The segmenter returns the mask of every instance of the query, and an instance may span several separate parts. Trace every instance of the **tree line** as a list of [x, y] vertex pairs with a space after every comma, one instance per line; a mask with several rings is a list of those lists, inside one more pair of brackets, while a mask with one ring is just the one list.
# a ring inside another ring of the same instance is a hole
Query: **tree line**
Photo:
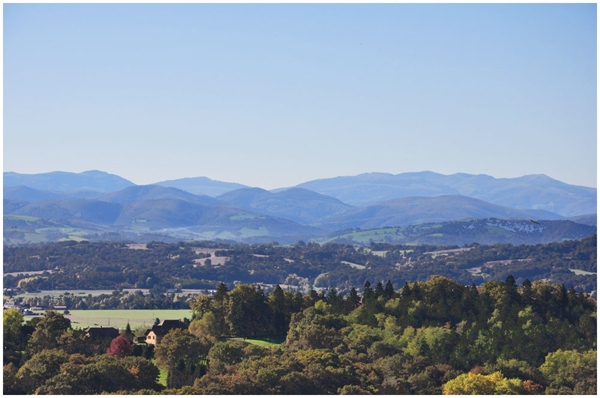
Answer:
[[[596, 302], [586, 294], [564, 286], [540, 281], [519, 283], [510, 275], [503, 281], [489, 281], [479, 287], [466, 285], [442, 276], [432, 276], [428, 281], [408, 282], [396, 289], [391, 281], [366, 282], [359, 291], [352, 289], [344, 296], [334, 288], [302, 295], [277, 288], [268, 295], [258, 286], [240, 284], [231, 290], [221, 283], [214, 296], [200, 295], [191, 303], [193, 318], [188, 328], [170, 331], [153, 351], [130, 344], [131, 332], [126, 330], [113, 341], [88, 339], [62, 315], [51, 311], [22, 325], [22, 315], [13, 310], [4, 312], [4, 393], [98, 394], [102, 392], [152, 394], [534, 394], [596, 394]], [[285, 335], [284, 343], [269, 348], [246, 343], [242, 337]], [[167, 371], [166, 388], [157, 383], [159, 368]]]
[[[231, 288], [238, 284], [283, 284], [297, 286], [296, 290], [306, 291], [306, 287], [327, 288], [332, 286], [347, 295], [352, 286], [362, 286], [366, 280], [390, 280], [397, 289], [407, 282], [424, 281], [431, 275], [442, 275], [461, 283], [480, 285], [489, 281], [504, 281], [510, 273], [517, 282], [544, 279], [590, 293], [597, 290], [596, 275], [576, 275], [571, 269], [597, 273], [596, 235], [581, 240], [530, 246], [514, 246], [509, 244], [483, 245], [471, 244], [464, 251], [437, 255], [437, 250], [458, 248], [454, 246], [415, 246], [380, 244], [363, 247], [339, 244], [320, 244], [300, 242], [289, 246], [273, 244], [256, 245], [209, 242], [150, 243], [146, 250], [130, 250], [125, 243], [64, 242], [52, 244], [17, 247], [4, 247], [4, 272], [35, 271], [49, 271], [37, 276], [4, 276], [4, 287], [13, 288], [19, 286], [28, 291], [46, 290], [139, 289], [152, 289], [152, 293], [164, 293], [170, 289], [212, 289], [221, 281]], [[215, 256], [227, 258], [224, 264], [214, 264], [198, 248], [210, 248], [216, 250]], [[475, 267], [483, 267], [481, 272], [472, 272]]]

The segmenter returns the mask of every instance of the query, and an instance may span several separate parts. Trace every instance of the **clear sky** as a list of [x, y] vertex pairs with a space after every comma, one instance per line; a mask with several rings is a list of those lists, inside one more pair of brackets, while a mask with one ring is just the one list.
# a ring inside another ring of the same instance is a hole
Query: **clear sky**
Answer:
[[4, 4], [4, 171], [29, 172], [104, 170], [142, 184], [197, 175], [269, 189], [294, 185], [313, 179], [373, 172], [397, 173], [428, 170], [446, 174], [459, 172], [507, 177], [541, 173], [571, 184], [597, 186], [596, 4], [399, 4], [379, 5], [267, 4], [261, 5], [155, 4]]

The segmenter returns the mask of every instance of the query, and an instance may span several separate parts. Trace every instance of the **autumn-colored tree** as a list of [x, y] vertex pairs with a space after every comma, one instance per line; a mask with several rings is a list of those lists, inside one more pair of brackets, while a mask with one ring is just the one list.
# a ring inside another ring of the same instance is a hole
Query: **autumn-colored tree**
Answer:
[[106, 352], [108, 356], [114, 356], [119, 358], [123, 358], [131, 354], [131, 345], [129, 341], [125, 337], [121, 336], [117, 336], [117, 337], [113, 339], [109, 347]]

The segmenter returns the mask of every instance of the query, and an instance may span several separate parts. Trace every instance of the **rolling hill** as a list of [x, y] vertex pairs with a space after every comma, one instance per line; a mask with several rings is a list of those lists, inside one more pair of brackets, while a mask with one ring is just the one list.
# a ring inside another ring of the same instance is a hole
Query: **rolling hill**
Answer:
[[195, 195], [179, 189], [154, 185], [139, 185], [125, 188], [119, 191], [98, 196], [96, 200], [115, 203], [131, 203], [149, 200], [168, 199], [179, 199], [195, 203], [210, 204], [220, 204], [219, 201], [205, 195]]
[[405, 173], [396, 175], [384, 173], [368, 173], [355, 176], [339, 177], [309, 181], [296, 186], [336, 198], [346, 203], [357, 206], [366, 206], [387, 200], [415, 196], [431, 197], [445, 195], [461, 195], [475, 198], [499, 205], [523, 209], [536, 209], [545, 210], [565, 216], [569, 216], [596, 213], [596, 189], [566, 184], [543, 175], [530, 175], [517, 178], [496, 178], [485, 175], [458, 174], [444, 175], [427, 171], [425, 172]]
[[453, 221], [440, 223], [428, 223], [404, 227], [382, 228], [366, 230], [356, 230], [342, 231], [314, 241], [322, 243], [339, 243], [367, 245], [371, 242], [383, 242], [395, 244], [401, 244], [420, 245], [424, 244], [439, 245], [456, 245], [461, 246], [475, 243], [484, 244], [507, 243], [515, 245], [526, 244], [530, 245], [581, 239], [595, 234], [597, 229], [592, 226], [577, 223], [567, 220], [550, 220], [534, 223], [529, 220], [504, 220], [492, 218], [486, 219], [477, 219]]
[[206, 195], [215, 197], [230, 191], [242, 188], [248, 188], [247, 186], [241, 184], [218, 181], [205, 177], [194, 177], [192, 178], [185, 178], [172, 180], [168, 180], [155, 183], [155, 185], [177, 188], [196, 195]]
[[334, 198], [304, 189], [298, 188], [294, 188], [274, 193], [258, 188], [243, 188], [223, 194], [216, 199], [228, 204], [267, 215], [284, 218], [298, 223], [307, 224], [314, 222], [320, 219], [347, 211], [354, 208]]
[[76, 200], [93, 198], [103, 194], [103, 192], [94, 190], [88, 190], [84, 189], [71, 192], [60, 192], [37, 189], [25, 186], [18, 186], [14, 187], [5, 187], [3, 190], [4, 198], [29, 202], [33, 202], [47, 200]]
[[3, 172], [4, 188], [11, 187], [24, 186], [41, 190], [61, 192], [71, 192], [81, 190], [89, 190], [105, 192], [114, 192], [136, 184], [116, 175], [94, 170], [80, 173], [64, 172], [60, 171], [37, 174], [22, 174], [11, 172]]
[[26, 216], [58, 221], [79, 220], [90, 222], [95, 224], [110, 225], [116, 221], [122, 210], [122, 205], [117, 203], [112, 203], [93, 200], [77, 200], [73, 201], [41, 201], [29, 204], [9, 212], [5, 211], [5, 215], [9, 214], [14, 215]]
[[242, 239], [257, 236], [275, 238], [286, 236], [300, 236], [304, 238], [321, 234], [320, 230], [314, 227], [301, 225], [289, 220], [258, 214], [242, 209], [227, 205], [194, 203], [190, 201], [174, 198], [140, 200], [130, 203], [114, 203], [96, 200], [60, 201], [41, 201], [21, 206], [15, 206], [13, 211], [5, 211], [5, 217], [24, 220], [38, 219], [75, 228], [78, 236], [86, 237], [87, 231], [113, 232], [126, 236], [133, 236], [152, 233], [182, 237], [189, 239], [201, 239], [219, 237], [231, 239]]
[[391, 226], [402, 226], [432, 222], [440, 222], [471, 218], [515, 218], [538, 219], [558, 219], [562, 217], [549, 212], [536, 210], [525, 211], [496, 205], [476, 199], [455, 195], [434, 197], [411, 197], [391, 200], [370, 206], [353, 210], [338, 216], [333, 216], [313, 223], [314, 226], [330, 230], [338, 230], [352, 228], [370, 229]]

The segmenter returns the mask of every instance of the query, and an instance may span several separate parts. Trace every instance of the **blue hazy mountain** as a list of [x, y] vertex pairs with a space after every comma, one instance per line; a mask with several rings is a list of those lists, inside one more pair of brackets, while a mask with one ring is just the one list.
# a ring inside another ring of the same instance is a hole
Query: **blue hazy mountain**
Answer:
[[572, 185], [561, 182], [544, 175], [529, 175], [517, 178], [496, 178], [486, 175], [457, 174], [445, 175], [427, 171], [401, 174], [373, 173], [308, 181], [297, 186], [339, 199], [343, 202], [357, 206], [366, 206], [388, 200], [414, 196], [429, 197], [445, 195], [459, 195], [471, 197], [500, 205], [521, 209], [536, 209], [545, 210], [565, 216], [570, 216], [596, 213], [597, 190], [593, 188]]
[[433, 222], [442, 222], [462, 219], [489, 218], [514, 219], [512, 218], [555, 220], [563, 217], [544, 210], [521, 210], [493, 204], [480, 200], [464, 196], [453, 195], [433, 197], [410, 197], [390, 200], [373, 205], [352, 210], [340, 215], [334, 216], [317, 221], [312, 225], [329, 230], [341, 230], [351, 228], [369, 229], [390, 226], [403, 226]]
[[175, 188], [165, 187], [157, 185], [140, 185], [128, 187], [119, 191], [101, 195], [95, 198], [96, 200], [115, 203], [131, 203], [149, 200], [168, 199], [178, 199], [188, 201], [195, 203], [210, 204], [222, 204], [217, 199], [204, 195], [197, 195]]
[[207, 195], [213, 197], [221, 195], [227, 192], [242, 188], [248, 188], [247, 186], [241, 184], [218, 181], [205, 177], [195, 177], [191, 178], [185, 178], [158, 182], [154, 185], [177, 188], [197, 195]]
[[13, 172], [4, 172], [4, 188], [23, 186], [40, 190], [60, 192], [70, 192], [82, 190], [88, 190], [106, 192], [114, 192], [136, 184], [116, 175], [94, 170], [80, 173], [65, 172], [59, 171], [37, 174], [21, 174]]
[[285, 190], [275, 193], [259, 188], [244, 188], [229, 192], [217, 197], [217, 199], [225, 203], [259, 213], [287, 219], [304, 224], [308, 224], [323, 218], [345, 212], [354, 208], [334, 198], [305, 189], [299, 188], [294, 188]]
[[71, 192], [61, 192], [37, 189], [25, 186], [17, 186], [15, 187], [4, 187], [3, 192], [5, 199], [10, 199], [29, 202], [33, 202], [45, 200], [76, 200], [93, 198], [101, 195], [105, 192], [94, 190], [88, 190], [84, 189]]

